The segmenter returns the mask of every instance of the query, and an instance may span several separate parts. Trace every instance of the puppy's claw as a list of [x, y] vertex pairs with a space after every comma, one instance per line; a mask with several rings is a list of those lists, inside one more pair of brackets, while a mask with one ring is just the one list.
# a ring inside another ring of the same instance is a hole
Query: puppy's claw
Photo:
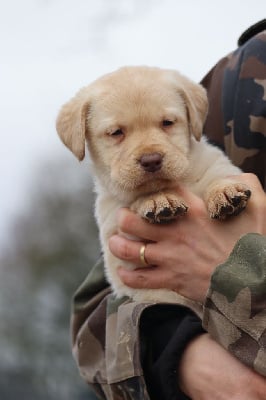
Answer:
[[187, 212], [187, 208], [185, 204], [175, 195], [171, 193], [163, 194], [165, 193], [157, 193], [152, 196], [152, 198], [145, 198], [140, 201], [140, 199], [133, 205], [133, 209], [139, 213], [140, 215], [151, 223], [166, 223], [172, 221], [178, 217], [183, 215]]
[[225, 186], [221, 188], [217, 186], [210, 194], [208, 200], [208, 208], [211, 218], [216, 219], [223, 220], [231, 216], [235, 216], [239, 214], [246, 208], [247, 202], [251, 195], [251, 191], [244, 185], [240, 183], [233, 183]]
[[166, 218], [171, 216], [172, 215], [172, 211], [171, 208], [167, 207], [163, 208], [158, 214], [158, 217]]
[[219, 219], [221, 220], [225, 219], [228, 215], [233, 215], [234, 211], [234, 207], [232, 205], [228, 204], [225, 204], [221, 206], [217, 213], [213, 214], [211, 214], [211, 218], [215, 219]]
[[173, 220], [173, 213], [171, 209], [167, 207], [164, 208], [157, 212], [157, 209], [156, 212], [147, 212], [145, 216], [145, 220], [146, 219], [151, 223], [164, 223]]
[[182, 204], [184, 203], [180, 204], [180, 206], [176, 207], [174, 214], [176, 216], [182, 216], [186, 214], [188, 210], [188, 207], [184, 204]]
[[245, 190], [244, 193], [245, 194], [247, 199], [249, 199], [251, 195], [251, 191], [248, 189], [249, 190]]
[[144, 217], [144, 218], [150, 222], [151, 223], [155, 223], [155, 216], [154, 212], [149, 211], [149, 212], [146, 213]]
[[236, 196], [235, 196], [230, 199], [229, 199], [234, 207], [236, 207], [241, 203], [242, 199], [242, 197], [238, 195]]

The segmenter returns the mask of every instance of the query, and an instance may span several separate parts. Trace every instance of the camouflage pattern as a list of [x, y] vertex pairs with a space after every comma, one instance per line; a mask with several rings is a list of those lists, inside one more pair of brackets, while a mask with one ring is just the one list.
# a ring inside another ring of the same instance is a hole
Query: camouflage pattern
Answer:
[[[74, 357], [84, 380], [92, 386], [99, 398], [114, 400], [149, 399], [141, 364], [140, 351], [139, 323], [143, 310], [152, 305], [136, 303], [127, 298], [117, 300], [113, 295], [104, 277], [103, 264], [100, 260], [91, 271], [86, 279], [74, 296], [72, 315], [72, 340]], [[205, 128], [205, 134], [217, 145], [223, 148], [236, 165], [240, 166], [244, 171], [256, 173], [266, 188], [266, 165], [266, 31], [262, 31], [245, 43], [234, 52], [221, 60], [201, 82], [208, 90], [210, 109]], [[212, 336], [237, 357], [260, 373], [266, 376], [266, 238], [250, 234], [240, 240], [226, 263], [218, 267], [213, 276], [204, 309], [203, 323], [205, 328]]]
[[140, 356], [139, 325], [140, 317], [144, 309], [152, 304], [142, 304], [134, 302], [126, 297], [118, 299], [114, 296], [105, 280], [104, 274], [103, 261], [99, 261], [90, 272], [87, 278], [78, 290], [74, 296], [72, 320], [72, 331], [73, 353], [79, 367], [80, 373], [84, 380], [89, 383], [99, 397], [103, 399], [118, 400], [149, 399], [142, 371]]
[[[221, 60], [206, 76], [201, 83], [207, 88], [209, 100], [209, 113], [205, 125], [204, 132], [212, 142], [222, 148], [235, 165], [239, 166], [244, 172], [253, 172], [258, 176], [265, 189], [266, 185], [266, 30], [264, 30], [244, 44], [234, 52]], [[266, 29], [266, 21], [264, 21], [264, 29]]]
[[211, 284], [206, 300], [203, 321], [203, 326], [212, 336], [216, 340], [243, 362], [254, 369], [259, 373], [266, 376], [266, 237], [259, 235], [250, 233], [239, 240], [229, 258], [223, 265], [217, 267], [212, 277]]
[[[266, 30], [263, 30], [243, 44], [237, 50], [221, 60], [201, 82], [208, 90], [210, 105], [209, 113], [205, 127], [205, 133], [211, 141], [223, 149], [235, 165], [239, 166], [243, 171], [255, 173], [259, 178], [265, 190], [266, 188]], [[203, 326], [212, 336], [216, 340], [244, 363], [266, 377], [266, 238], [250, 234], [240, 240], [226, 263], [218, 267], [213, 275], [204, 310], [203, 321]], [[266, 29], [266, 20], [261, 23], [262, 28]], [[247, 31], [242, 37], [251, 33]]]

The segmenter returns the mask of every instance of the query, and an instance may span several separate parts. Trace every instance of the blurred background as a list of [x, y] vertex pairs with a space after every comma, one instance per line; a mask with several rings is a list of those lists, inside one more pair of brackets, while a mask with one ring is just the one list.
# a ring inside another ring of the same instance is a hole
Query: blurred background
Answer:
[[55, 119], [61, 105], [76, 93], [78, 89], [103, 74], [124, 65], [149, 65], [177, 69], [197, 81], [223, 56], [235, 48], [237, 39], [246, 28], [264, 17], [265, 0], [248, 1], [172, 0], [18, 0], [0, 1], [0, 125], [1, 129], [0, 164], [1, 193], [0, 204], [0, 399], [69, 400], [95, 399], [79, 376], [71, 354], [69, 319], [72, 294], [85, 277], [100, 253], [93, 213], [93, 189], [88, 159], [80, 164], [61, 143], [55, 131]]

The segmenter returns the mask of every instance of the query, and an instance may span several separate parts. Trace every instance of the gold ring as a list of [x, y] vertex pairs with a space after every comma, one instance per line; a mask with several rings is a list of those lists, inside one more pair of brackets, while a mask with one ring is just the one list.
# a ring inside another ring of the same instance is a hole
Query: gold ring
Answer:
[[140, 254], [139, 252], [140, 260], [142, 265], [145, 266], [149, 265], [145, 258], [145, 256], [146, 244], [143, 244], [140, 249]]

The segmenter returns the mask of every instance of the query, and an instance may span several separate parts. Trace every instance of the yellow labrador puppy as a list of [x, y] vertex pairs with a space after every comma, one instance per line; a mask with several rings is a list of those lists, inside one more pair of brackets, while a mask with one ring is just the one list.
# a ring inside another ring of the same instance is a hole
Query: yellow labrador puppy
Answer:
[[116, 271], [121, 262], [112, 255], [108, 248], [108, 238], [117, 231], [116, 214], [120, 207], [129, 207], [151, 223], [159, 223], [171, 220], [187, 212], [187, 206], [176, 194], [176, 187], [181, 183], [205, 200], [211, 218], [225, 219], [228, 215], [236, 215], [245, 207], [251, 191], [244, 185], [231, 180], [227, 176], [239, 174], [240, 170], [231, 164], [227, 157], [217, 148], [209, 144], [201, 134], [208, 107], [206, 92], [201, 85], [194, 83], [176, 71], [145, 67], [124, 67], [97, 80], [90, 85], [82, 89], [67, 103], [62, 107], [57, 120], [57, 131], [63, 142], [81, 161], [85, 155], [85, 143], [87, 143], [91, 159], [97, 196], [96, 203], [96, 216], [100, 231], [100, 237], [105, 259], [106, 276], [118, 296], [128, 295], [138, 301], [174, 301], [188, 305], [189, 301], [169, 290], [137, 290], [126, 287], [120, 280]]

